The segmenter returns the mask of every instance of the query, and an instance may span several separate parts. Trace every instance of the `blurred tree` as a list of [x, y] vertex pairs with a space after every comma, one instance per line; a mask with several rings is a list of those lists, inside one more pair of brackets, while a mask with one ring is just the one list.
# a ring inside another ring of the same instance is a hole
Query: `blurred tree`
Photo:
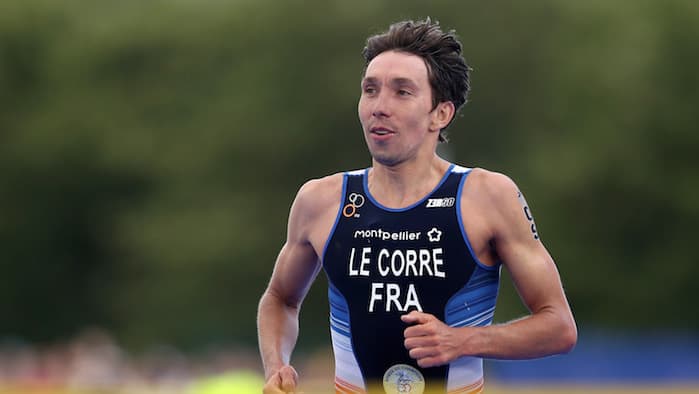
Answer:
[[[699, 272], [691, 253], [698, 211], [696, 110], [697, 58], [692, 55], [699, 37], [699, 6], [691, 1], [585, 2], [542, 0], [534, 4], [503, 0], [489, 3], [415, 2], [238, 2], [196, 1], [55, 2], [35, 0], [3, 4], [0, 14], [0, 265], [0, 336], [13, 335], [40, 341], [56, 340], [92, 323], [107, 327], [134, 348], [160, 342], [189, 346], [235, 342], [255, 346], [255, 309], [285, 235], [286, 215], [297, 188], [309, 178], [370, 165], [356, 116], [364, 39], [400, 19], [430, 16], [458, 32], [474, 74], [471, 100], [450, 132], [452, 143], [440, 148], [452, 161], [506, 172], [516, 180], [534, 208], [543, 239], [556, 258], [580, 325], [646, 328], [669, 326], [699, 330], [699, 317], [677, 301], [692, 295], [692, 280]], [[323, 274], [304, 304], [302, 348], [327, 343], [325, 288]], [[524, 312], [511, 285], [505, 280], [496, 318], [505, 321]], [[663, 320], [648, 311], [665, 311]]]

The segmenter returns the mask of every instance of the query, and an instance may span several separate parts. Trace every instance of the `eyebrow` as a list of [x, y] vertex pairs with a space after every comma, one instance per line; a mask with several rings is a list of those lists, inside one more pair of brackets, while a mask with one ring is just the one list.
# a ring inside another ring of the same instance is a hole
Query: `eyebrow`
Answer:
[[361, 80], [361, 85], [370, 84], [377, 84], [377, 79], [373, 77], [366, 77]]
[[[417, 84], [412, 80], [408, 78], [400, 77], [390, 79], [389, 84], [392, 86], [409, 86], [417, 89]], [[365, 77], [361, 83], [363, 85], [367, 84], [371, 84], [375, 85], [378, 84], [378, 79], [374, 77]]]

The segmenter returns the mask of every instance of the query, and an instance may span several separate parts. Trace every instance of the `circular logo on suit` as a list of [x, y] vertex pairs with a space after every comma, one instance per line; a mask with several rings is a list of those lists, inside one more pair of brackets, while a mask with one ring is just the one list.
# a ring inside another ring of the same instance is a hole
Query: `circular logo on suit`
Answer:
[[343, 207], [343, 215], [346, 217], [359, 217], [359, 214], [356, 214], [357, 209], [363, 206], [365, 201], [363, 195], [356, 193], [351, 193], [348, 197], [349, 203]]
[[425, 384], [425, 380], [421, 372], [417, 369], [409, 365], [403, 364], [397, 364], [388, 369], [385, 373], [383, 379], [383, 384], [386, 394], [421, 394], [424, 392]]

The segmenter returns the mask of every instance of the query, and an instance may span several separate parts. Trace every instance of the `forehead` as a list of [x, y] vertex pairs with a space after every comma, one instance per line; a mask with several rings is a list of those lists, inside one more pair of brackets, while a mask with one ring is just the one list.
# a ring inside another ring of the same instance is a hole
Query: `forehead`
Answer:
[[394, 51], [387, 51], [376, 56], [367, 66], [364, 76], [365, 79], [370, 78], [381, 80], [386, 79], [406, 78], [412, 80], [417, 83], [428, 83], [428, 78], [427, 67], [424, 60], [420, 57], [416, 55], [404, 52]]

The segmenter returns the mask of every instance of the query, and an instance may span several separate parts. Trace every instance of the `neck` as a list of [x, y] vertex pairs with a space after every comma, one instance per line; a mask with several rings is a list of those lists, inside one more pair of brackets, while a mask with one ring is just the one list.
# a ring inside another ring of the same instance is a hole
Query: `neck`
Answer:
[[450, 163], [435, 154], [430, 160], [417, 162], [405, 162], [390, 166], [383, 165], [373, 160], [373, 168], [369, 171], [368, 180], [369, 190], [373, 197], [383, 205], [392, 208], [400, 208], [408, 206], [422, 199], [436, 187], [449, 167]]

